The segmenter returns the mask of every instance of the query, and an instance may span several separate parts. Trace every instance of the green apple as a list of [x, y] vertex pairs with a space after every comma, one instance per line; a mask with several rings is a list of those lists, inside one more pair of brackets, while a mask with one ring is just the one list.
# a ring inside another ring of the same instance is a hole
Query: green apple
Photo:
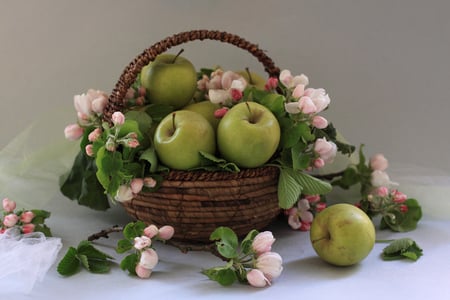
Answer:
[[316, 216], [311, 225], [310, 234], [310, 238], [313, 247], [317, 254], [325, 261], [331, 264], [339, 266], [347, 266], [355, 264], [361, 261], [370, 253], [374, 246], [375, 240], [375, 228], [372, 221], [365, 212], [353, 205], [345, 203], [341, 203], [330, 206], [318, 214]]
[[195, 68], [191, 62], [185, 58], [178, 55], [168, 54], [161, 54], [146, 66], [142, 68], [140, 77], [141, 85], [145, 87], [147, 91], [147, 96], [150, 103], [171, 105], [176, 110], [184, 106], [192, 99], [197, 88], [197, 76]]
[[222, 157], [231, 162], [233, 162], [240, 167], [249, 168], [259, 167], [268, 161], [276, 151], [280, 140], [280, 126], [275, 116], [265, 107], [255, 102], [241, 102], [230, 109], [221, 120], [217, 129], [217, 137], [218, 147]]
[[220, 106], [220, 105], [212, 103], [211, 101], [200, 101], [202, 102], [192, 103], [184, 107], [183, 110], [187, 110], [196, 112], [201, 114], [212, 126], [215, 132], [217, 128], [220, 120], [214, 116], [214, 112], [221, 107]]
[[216, 148], [215, 133], [209, 122], [200, 114], [192, 111], [182, 110], [178, 110], [168, 115], [161, 121], [156, 129], [154, 137], [154, 144], [157, 155], [159, 159], [162, 163], [170, 168], [180, 170], [187, 170], [195, 167], [199, 167], [201, 163], [201, 158], [199, 151], [207, 152], [214, 155]]
[[260, 75], [254, 72], [250, 72], [250, 71], [247, 67], [245, 70], [241, 70], [236, 72], [237, 73], [244, 77], [244, 78], [250, 86], [253, 86], [260, 90], [265, 90], [265, 85], [267, 80], [265, 79]]

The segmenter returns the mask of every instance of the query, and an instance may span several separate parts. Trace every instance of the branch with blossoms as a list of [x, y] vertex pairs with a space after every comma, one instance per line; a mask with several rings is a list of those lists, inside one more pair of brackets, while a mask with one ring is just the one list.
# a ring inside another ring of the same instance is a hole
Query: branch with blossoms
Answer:
[[46, 236], [52, 236], [51, 231], [49, 227], [45, 224], [45, 220], [50, 216], [50, 212], [43, 210], [31, 209], [33, 210], [27, 210], [23, 209], [19, 210], [16, 209], [17, 203], [7, 198], [2, 199], [3, 217], [4, 218], [0, 218], [0, 234], [4, 234], [7, 230], [15, 228], [19, 230], [20, 234], [28, 234], [34, 232], [42, 232]]

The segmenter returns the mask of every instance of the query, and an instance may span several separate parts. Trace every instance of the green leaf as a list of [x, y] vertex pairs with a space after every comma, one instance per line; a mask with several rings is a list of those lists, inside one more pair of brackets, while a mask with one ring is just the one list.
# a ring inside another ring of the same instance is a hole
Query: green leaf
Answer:
[[330, 183], [333, 185], [338, 186], [344, 189], [348, 189], [352, 186], [356, 184], [360, 181], [360, 177], [355, 168], [351, 167], [347, 167], [349, 168], [345, 169], [342, 175], [339, 179], [334, 180]]
[[88, 157], [82, 149], [77, 155], [73, 163], [73, 165], [70, 171], [60, 177], [60, 189], [63, 195], [72, 200], [77, 200], [81, 192], [81, 187], [85, 172], [88, 168], [89, 164], [89, 160], [93, 159]]
[[142, 134], [150, 132], [150, 130], [153, 124], [152, 118], [144, 111], [138, 110], [131, 110], [127, 112], [126, 111], [125, 116], [126, 120], [132, 120], [136, 122], [137, 122], [139, 130]]
[[126, 269], [130, 274], [135, 275], [136, 275], [136, 273], [135, 269], [138, 262], [139, 257], [138, 256], [136, 253], [134, 253], [127, 256], [122, 260], [120, 264], [120, 268], [125, 271]]
[[422, 216], [422, 211], [420, 206], [417, 200], [410, 198], [403, 203], [408, 206], [408, 211], [404, 213], [397, 210], [391, 212], [396, 218], [392, 218], [387, 215], [382, 218], [382, 222], [381, 227], [389, 227], [392, 231], [403, 232], [411, 231], [416, 229], [418, 223]]
[[234, 258], [237, 256], [238, 238], [234, 231], [228, 227], [219, 227], [211, 233], [210, 238], [211, 241], [218, 240], [216, 244], [218, 252], [225, 258]]
[[174, 110], [172, 106], [160, 104], [150, 104], [145, 110], [148, 115], [152, 118], [154, 122], [159, 123], [163, 118], [169, 114]]
[[284, 104], [286, 100], [284, 96], [282, 95], [270, 93], [265, 95], [262, 98], [259, 102], [267, 108], [275, 115], [281, 116], [281, 115], [285, 114]]
[[203, 270], [202, 273], [207, 276], [210, 280], [216, 281], [223, 286], [228, 286], [234, 283], [237, 279], [236, 272], [229, 267], [227, 266], [225, 267], [220, 267], [212, 268], [207, 270]]
[[85, 255], [90, 259], [98, 259], [100, 260], [113, 259], [113, 257], [101, 251], [94, 247], [90, 241], [84, 240], [80, 242], [78, 246], [77, 251], [79, 254]]
[[419, 247], [415, 241], [409, 238], [402, 238], [391, 242], [388, 246], [383, 249], [382, 256], [383, 259], [386, 260], [408, 259], [415, 261], [419, 259], [423, 254], [423, 250]]
[[289, 118], [285, 117], [280, 118], [279, 117], [278, 120], [281, 130], [280, 143], [280, 147], [284, 149], [293, 147], [296, 143], [297, 144], [300, 139], [301, 135], [301, 133], [297, 131], [293, 121]]
[[36, 232], [41, 232], [47, 237], [51, 237], [52, 235], [50, 228], [44, 224], [36, 224], [34, 230]]
[[250, 254], [253, 250], [252, 249], [252, 245], [254, 238], [258, 235], [259, 231], [254, 229], [255, 230], [250, 231], [247, 235], [242, 241], [241, 244], [241, 248], [242, 252], [246, 255]]
[[133, 245], [130, 240], [126, 239], [121, 239], [123, 240], [119, 240], [116, 248], [116, 252], [119, 253], [124, 253], [132, 249], [133, 247]]
[[[209, 171], [223, 171], [238, 172], [240, 171], [239, 167], [235, 164], [231, 162], [229, 162], [222, 158], [219, 158], [215, 156], [214, 155], [203, 151], [199, 151], [199, 153], [204, 160], [204, 165], [198, 168], [192, 169], [191, 170], [205, 169]], [[212, 163], [213, 167], [210, 167]]]
[[58, 273], [64, 276], [69, 276], [73, 275], [78, 271], [80, 266], [80, 262], [77, 257], [77, 252], [76, 248], [72, 247], [70, 247], [63, 258], [62, 259], [58, 264], [57, 269]]
[[109, 272], [111, 268], [111, 264], [110, 262], [106, 260], [102, 260], [92, 259], [88, 258], [88, 260], [89, 268], [90, 272], [100, 274]]
[[280, 168], [280, 174], [278, 182], [278, 194], [279, 204], [280, 208], [285, 209], [291, 208], [298, 200], [302, 192], [302, 187], [298, 183], [296, 179], [294, 178], [292, 169], [286, 168]]
[[83, 255], [78, 253], [77, 256], [78, 259], [83, 267], [89, 271], [91, 271], [90, 268], [88, 258], [86, 255]]
[[303, 142], [299, 142], [291, 148], [292, 161], [292, 165], [294, 170], [304, 170], [310, 166], [310, 163], [312, 158], [310, 154], [303, 153], [306, 147], [306, 146]]
[[141, 160], [147, 161], [150, 165], [149, 171], [151, 172], [149, 173], [155, 173], [157, 170], [158, 164], [158, 160], [155, 149], [153, 146], [148, 148], [141, 154], [140, 159]]
[[143, 235], [144, 230], [146, 226], [146, 225], [144, 222], [140, 221], [135, 221], [137, 222], [132, 222], [127, 224], [124, 229], [123, 232], [124, 237], [129, 240], [134, 240], [135, 237], [139, 237]]

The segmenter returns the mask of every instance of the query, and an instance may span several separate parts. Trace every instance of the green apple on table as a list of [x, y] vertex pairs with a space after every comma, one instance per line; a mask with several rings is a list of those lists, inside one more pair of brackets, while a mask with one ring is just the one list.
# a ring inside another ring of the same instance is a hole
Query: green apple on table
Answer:
[[260, 90], [264, 90], [265, 89], [265, 85], [267, 80], [265, 79], [260, 75], [254, 72], [252, 72], [247, 68], [244, 70], [242, 70], [235, 72], [241, 75], [247, 82], [250, 86], [253, 86]]
[[219, 104], [212, 103], [211, 101], [205, 100], [207, 101], [203, 101], [189, 104], [187, 106], [183, 107], [183, 110], [187, 110], [196, 112], [202, 115], [212, 126], [215, 132], [217, 128], [220, 120], [214, 116], [214, 112], [221, 107]]
[[197, 88], [197, 76], [195, 68], [191, 62], [185, 58], [179, 55], [182, 51], [176, 55], [172, 54], [160, 54], [155, 59], [146, 66], [142, 68], [140, 77], [141, 85], [146, 88], [148, 98], [150, 103], [171, 105], [175, 110], [181, 108], [191, 101]]
[[218, 148], [223, 158], [234, 163], [240, 167], [249, 168], [260, 167], [270, 159], [277, 149], [280, 139], [280, 127], [278, 121], [271, 111], [262, 105], [255, 102], [241, 102], [230, 109], [221, 120], [217, 129], [217, 138]]
[[338, 266], [349, 266], [357, 263], [364, 259], [370, 253], [374, 246], [376, 234], [374, 224], [364, 211], [353, 205], [346, 203], [338, 203], [330, 206], [316, 215], [311, 225], [310, 232], [310, 239], [313, 247], [320, 258], [329, 263]]
[[168, 167], [173, 169], [182, 170], [186, 170], [200, 166], [201, 158], [199, 151], [207, 152], [214, 155], [216, 148], [215, 132], [209, 122], [201, 114], [191, 111], [183, 110], [179, 110], [171, 113], [161, 120], [155, 132], [154, 139], [154, 144], [157, 155], [160, 161]]

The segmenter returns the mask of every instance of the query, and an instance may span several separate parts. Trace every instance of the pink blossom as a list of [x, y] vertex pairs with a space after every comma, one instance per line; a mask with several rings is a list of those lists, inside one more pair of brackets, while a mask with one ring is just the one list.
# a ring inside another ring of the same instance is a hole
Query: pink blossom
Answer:
[[201, 79], [197, 81], [197, 88], [201, 91], [206, 91], [208, 88], [209, 81], [209, 77], [207, 75], [203, 74]]
[[210, 90], [213, 89], [222, 89], [222, 77], [224, 72], [223, 70], [219, 68], [212, 72], [209, 80], [206, 84], [206, 88]]
[[232, 97], [233, 101], [237, 101], [236, 102], [242, 99], [243, 95], [242, 91], [241, 91], [237, 89], [231, 89], [231, 99]]
[[323, 129], [327, 127], [328, 126], [328, 122], [327, 119], [321, 116], [320, 116], [317, 115], [312, 118], [312, 125], [317, 128], [319, 129]]
[[407, 205], [402, 204], [399, 208], [402, 213], [404, 213], [408, 212], [408, 208], [409, 209]]
[[92, 111], [100, 115], [101, 114], [102, 114], [104, 109], [106, 105], [108, 100], [106, 96], [101, 96], [93, 100], [91, 105], [92, 107]]
[[147, 177], [145, 178], [144, 179], [144, 186], [149, 188], [153, 188], [157, 185], [157, 181], [153, 178], [151, 177]]
[[136, 266], [135, 270], [136, 274], [139, 278], [145, 279], [150, 277], [152, 272], [152, 269], [145, 268], [142, 264], [138, 263]]
[[144, 180], [141, 178], [134, 178], [133, 180], [132, 178], [130, 185], [131, 189], [134, 194], [138, 194], [142, 189], [144, 185]]
[[391, 181], [388, 174], [386, 172], [378, 170], [376, 170], [371, 173], [371, 182], [372, 186], [376, 187], [387, 186], [396, 185], [396, 183]]
[[34, 232], [35, 226], [34, 224], [30, 223], [26, 224], [25, 223], [22, 227], [22, 231], [25, 235], [26, 234]]
[[240, 90], [246, 89], [245, 88], [246, 84], [246, 82], [242, 75], [239, 74], [232, 71], [226, 71], [222, 74], [221, 81], [221, 88], [225, 90], [231, 89], [234, 82], [234, 84], [236, 84], [235, 81], [240, 82], [243, 84], [244, 88]]
[[210, 89], [208, 92], [208, 96], [211, 102], [217, 104], [225, 104], [231, 97], [228, 91], [227, 90], [217, 89]]
[[150, 246], [152, 242], [150, 238], [146, 236], [143, 236], [139, 237], [135, 237], [134, 240], [134, 248], [138, 249], [136, 250], [141, 250], [145, 248]]
[[293, 76], [289, 70], [282, 70], [279, 76], [280, 81], [285, 87], [290, 88], [294, 88], [298, 85], [301, 84], [305, 86], [307, 86], [309, 83], [308, 77], [303, 74], [297, 76]]
[[117, 111], [112, 114], [111, 119], [114, 125], [123, 125], [125, 121], [125, 117], [123, 113], [119, 111]]
[[290, 114], [297, 114], [301, 112], [298, 100], [297, 102], [293, 102], [285, 103], [285, 111], [289, 113]]
[[271, 284], [269, 280], [269, 279], [266, 278], [263, 272], [258, 269], [253, 269], [248, 272], [247, 273], [246, 277], [249, 284], [254, 287], [264, 287]]
[[271, 248], [276, 239], [274, 238], [272, 232], [268, 231], [264, 231], [257, 234], [252, 243], [252, 247], [255, 252], [259, 255], [263, 253], [271, 251]]
[[311, 223], [305, 222], [303, 222], [302, 220], [301, 225], [299, 229], [301, 231], [309, 231], [311, 227]]
[[299, 99], [303, 96], [304, 96], [305, 89], [305, 85], [301, 84], [297, 85], [294, 89], [292, 93], [292, 96], [297, 99]]
[[65, 138], [69, 140], [76, 140], [83, 136], [84, 130], [84, 129], [77, 124], [70, 124], [65, 127], [64, 132]]
[[280, 255], [278, 253], [274, 252], [266, 252], [257, 257], [255, 264], [256, 268], [263, 272], [263, 273], [267, 278], [267, 279], [271, 281], [276, 278], [280, 276], [283, 269], [282, 264], [282, 259]]
[[163, 240], [168, 240], [172, 238], [174, 234], [174, 229], [173, 227], [169, 225], [164, 225], [166, 226], [162, 226], [159, 230], [158, 237], [162, 239]]
[[301, 229], [302, 223], [310, 223], [312, 222], [314, 217], [310, 210], [310, 202], [306, 199], [300, 199], [297, 204], [297, 207], [289, 210], [288, 223], [291, 227], [291, 228], [296, 229], [294, 230]]
[[94, 155], [93, 145], [92, 144], [88, 144], [87, 146], [86, 144], [85, 150], [87, 155], [91, 157], [95, 156]]
[[310, 114], [318, 112], [318, 111], [314, 103], [310, 97], [304, 96], [302, 97], [301, 97], [298, 103], [299, 103], [299, 107], [302, 113], [306, 114]]
[[9, 214], [4, 217], [3, 224], [7, 227], [13, 227], [19, 221], [19, 217], [15, 214]]
[[332, 142], [327, 141], [325, 138], [319, 138], [315, 141], [314, 150], [326, 163], [332, 163], [336, 155], [337, 149], [337, 145]]
[[388, 167], [388, 161], [383, 154], [376, 154], [370, 158], [370, 160], [369, 164], [373, 171], [374, 170], [385, 171]]
[[88, 140], [91, 142], [96, 142], [94, 141], [98, 140], [102, 133], [102, 132], [101, 128], [95, 128], [94, 130], [90, 132], [88, 136]]
[[8, 198], [4, 198], [2, 202], [3, 208], [4, 211], [8, 213], [13, 212], [16, 208], [16, 202], [13, 201]]
[[404, 203], [407, 199], [407, 195], [397, 190], [395, 190], [392, 192], [393, 198], [393, 202], [398, 203]]
[[320, 195], [318, 194], [314, 195], [306, 195], [305, 198], [310, 204], [314, 204], [320, 201], [321, 199]]
[[322, 111], [327, 108], [330, 102], [330, 98], [329, 97], [326, 93], [324, 89], [318, 88], [320, 89], [308, 89], [305, 91], [309, 96], [314, 104], [316, 108], [316, 112], [318, 113]]
[[131, 148], [137, 148], [140, 144], [138, 140], [136, 139], [129, 139], [127, 142], [127, 146]]
[[144, 105], [145, 101], [145, 97], [144, 96], [140, 96], [136, 98], [135, 103], [136, 105], [140, 106]]
[[158, 261], [158, 256], [155, 250], [150, 248], [148, 249], [147, 249], [141, 253], [141, 257], [139, 262], [143, 267], [148, 269], [152, 269], [157, 265]]
[[26, 211], [22, 213], [20, 217], [20, 221], [24, 223], [30, 223], [33, 219], [35, 216], [35, 214], [31, 211]]
[[223, 107], [218, 109], [214, 112], [214, 117], [218, 119], [222, 118], [228, 111], [229, 109], [227, 107]]
[[126, 185], [121, 185], [118, 190], [116, 195], [115, 198], [116, 201], [123, 202], [129, 201], [134, 198], [133, 193], [130, 187]]
[[325, 166], [325, 162], [322, 158], [318, 157], [320, 158], [315, 159], [313, 163], [314, 167], [318, 169], [323, 167]]
[[385, 186], [381, 186], [376, 189], [376, 194], [381, 197], [385, 197], [388, 196], [389, 192], [389, 189], [386, 187]]
[[134, 88], [130, 88], [132, 87], [128, 88], [127, 93], [126, 91], [125, 98], [127, 99], [131, 99], [135, 98], [135, 92]]
[[83, 116], [88, 116], [92, 114], [92, 107], [91, 109], [92, 100], [88, 95], [83, 93], [83, 94], [74, 96], [74, 106], [76, 111]]
[[158, 227], [152, 224], [152, 225], [147, 226], [144, 230], [144, 235], [150, 238], [152, 238], [158, 235], [159, 231]]
[[327, 207], [326, 203], [322, 202], [318, 203], [315, 206], [315, 211], [318, 212], [322, 211], [323, 210]]
[[277, 88], [278, 84], [278, 79], [275, 77], [269, 77], [265, 85], [265, 90], [269, 91]]

